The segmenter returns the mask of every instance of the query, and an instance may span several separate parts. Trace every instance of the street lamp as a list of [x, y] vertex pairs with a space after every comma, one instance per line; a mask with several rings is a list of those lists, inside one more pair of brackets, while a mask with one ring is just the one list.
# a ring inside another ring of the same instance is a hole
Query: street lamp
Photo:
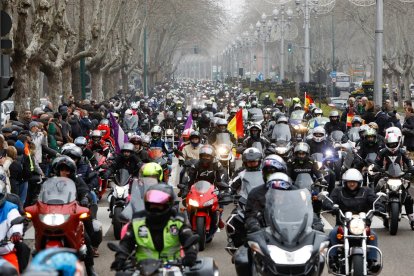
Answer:
[[263, 62], [262, 68], [262, 72], [264, 76], [267, 76], [265, 60], [266, 58], [266, 43], [270, 34], [271, 28], [271, 26], [269, 30], [269, 27], [266, 22], [267, 15], [264, 12], [261, 17], [261, 22], [257, 20], [256, 26], [256, 30], [257, 38], [262, 41], [262, 64]]
[[[284, 42], [285, 44], [285, 32], [287, 28], [289, 28], [292, 18], [293, 12], [289, 7], [286, 11], [284, 5], [281, 5], [280, 9], [279, 11], [276, 7], [273, 11], [275, 26], [275, 27], [279, 27], [281, 36], [280, 41], [280, 78], [282, 81], [285, 77], [284, 63], [285, 49]], [[281, 16], [280, 20], [279, 18], [279, 13]], [[284, 16], [286, 15], [287, 17]]]

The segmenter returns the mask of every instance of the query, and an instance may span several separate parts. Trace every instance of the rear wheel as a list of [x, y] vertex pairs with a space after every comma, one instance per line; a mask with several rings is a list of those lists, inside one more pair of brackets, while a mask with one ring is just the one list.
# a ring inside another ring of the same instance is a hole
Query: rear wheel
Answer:
[[351, 261], [351, 275], [354, 276], [364, 276], [364, 260], [363, 255], [353, 255]]
[[121, 232], [123, 225], [122, 221], [121, 220], [121, 213], [123, 210], [123, 208], [121, 207], [115, 207], [114, 210], [112, 220], [113, 227], [115, 239], [118, 240], [120, 240]]
[[197, 217], [196, 220], [196, 232], [199, 236], [199, 250], [202, 251], [205, 249], [206, 241], [206, 234], [205, 217]]
[[389, 231], [391, 235], [396, 235], [398, 230], [399, 216], [399, 203], [397, 202], [391, 202], [390, 204], [389, 213], [390, 217], [389, 222]]

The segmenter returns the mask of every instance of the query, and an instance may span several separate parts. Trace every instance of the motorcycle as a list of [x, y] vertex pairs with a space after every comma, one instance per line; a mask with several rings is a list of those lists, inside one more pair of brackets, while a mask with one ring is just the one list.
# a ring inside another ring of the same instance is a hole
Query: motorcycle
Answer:
[[95, 170], [98, 170], [99, 174], [98, 180], [99, 186], [97, 191], [95, 191], [99, 199], [103, 198], [102, 197], [106, 192], [108, 185], [108, 180], [101, 177], [103, 175], [104, 175], [107, 169], [107, 165], [106, 164], [107, 158], [99, 153], [100, 152], [94, 152], [94, 157], [97, 162], [97, 167], [95, 167]]
[[[192, 185], [190, 190], [186, 197], [186, 208], [192, 230], [199, 236], [199, 250], [204, 251], [207, 242], [211, 241], [218, 227], [219, 218], [222, 211], [219, 207], [219, 197], [218, 199], [219, 192], [214, 185], [206, 181], [198, 181]], [[228, 187], [226, 184], [218, 183], [220, 185]]]
[[292, 141], [288, 140], [279, 139], [278, 141], [277, 139], [274, 145], [274, 149], [277, 155], [278, 155], [284, 159], [286, 161], [290, 159], [292, 155], [293, 147]]
[[[8, 258], [1, 257], [5, 255], [0, 255], [0, 266], [4, 271], [0, 271], [0, 275], [18, 275], [18, 273], [15, 267], [19, 267], [20, 272], [25, 271], [23, 270], [27, 267], [27, 263], [25, 264], [20, 263], [18, 259], [16, 264], [11, 263]], [[13, 226], [24, 223], [25, 219], [25, 217], [21, 216], [15, 218], [11, 221], [9, 226], [6, 232], [4, 233], [9, 233], [9, 232]], [[6, 235], [3, 240], [0, 240], [0, 248], [4, 247], [9, 248], [10, 244], [10, 240], [7, 235]], [[17, 260], [17, 254], [22, 252], [18, 252], [17, 246], [21, 246], [21, 244], [17, 245], [15, 245], [13, 250], [6, 254], [7, 255], [11, 254], [15, 255]], [[4, 272], [9, 271], [9, 274]], [[19, 242], [22, 243], [22, 241]]]
[[[334, 245], [329, 248], [326, 254], [327, 256], [331, 256], [332, 249], [337, 251], [335, 258], [326, 258], [327, 265], [330, 273], [337, 275], [376, 275], [380, 273], [383, 265], [382, 252], [378, 247], [366, 244], [368, 239], [372, 240], [376, 237], [371, 234], [370, 223], [375, 213], [375, 203], [386, 195], [383, 193], [377, 193], [378, 197], [373, 204], [373, 208], [367, 213], [362, 212], [358, 214], [354, 214], [351, 212], [345, 212], [345, 214], [338, 208], [338, 204], [333, 207], [338, 210], [337, 219], [341, 223], [337, 232], [337, 238], [340, 244]], [[374, 273], [369, 270], [367, 259], [367, 250], [374, 250], [378, 253], [380, 266], [379, 271]], [[320, 199], [326, 199], [333, 203], [333, 202], [328, 196], [328, 192], [320, 192]], [[330, 262], [335, 261], [335, 266]]]
[[406, 190], [410, 188], [410, 182], [411, 174], [407, 174], [401, 169], [400, 165], [395, 163], [391, 163], [388, 168], [385, 174], [384, 180], [386, 185], [380, 189], [385, 192], [386, 196], [386, 200], [385, 204], [386, 206], [387, 218], [389, 222], [389, 231], [391, 235], [396, 235], [398, 230], [398, 224], [401, 219], [402, 211], [402, 203], [404, 202], [404, 198], [402, 196], [403, 189]]
[[158, 147], [153, 147], [149, 149], [149, 156], [153, 162], [157, 163], [162, 167], [163, 171], [163, 182], [168, 183], [170, 172], [169, 165], [169, 161], [164, 156], [164, 154], [162, 148]]
[[25, 208], [26, 217], [32, 221], [35, 231], [35, 248], [37, 252], [43, 249], [53, 247], [68, 247], [76, 250], [82, 259], [86, 256], [87, 250], [84, 238], [84, 226], [82, 221], [90, 217], [89, 209], [79, 205], [76, 200], [76, 185], [72, 180], [62, 177], [54, 177], [47, 180], [43, 183], [39, 196], [39, 199], [36, 204]]
[[227, 239], [230, 246], [228, 246], [224, 249], [232, 256], [237, 249], [237, 248], [243, 245], [246, 236], [246, 232], [244, 226], [245, 222], [245, 218], [244, 213], [248, 195], [252, 189], [264, 184], [262, 175], [261, 171], [244, 171], [239, 174], [242, 181], [242, 184], [238, 193], [237, 198], [238, 196], [237, 204], [236, 208], [232, 212], [230, 216], [226, 222], [226, 227]]
[[231, 141], [229, 133], [218, 133], [216, 137], [216, 140], [213, 146], [215, 149], [217, 158], [223, 166], [223, 167], [227, 169], [228, 176], [230, 177], [233, 173], [235, 169], [235, 158], [232, 151], [234, 145]]
[[114, 178], [115, 182], [112, 185], [112, 192], [108, 195], [109, 209], [109, 216], [112, 220], [113, 229], [115, 238], [119, 241], [121, 232], [124, 222], [122, 219], [121, 214], [125, 207], [129, 193], [129, 188], [131, 180], [130, 174], [129, 174], [128, 170], [124, 169], [120, 169], [118, 174]]
[[313, 212], [311, 201], [311, 194], [307, 189], [289, 190], [285, 190], [269, 189], [266, 195], [265, 219], [268, 226], [264, 229], [247, 235], [247, 242], [252, 253], [253, 265], [251, 268], [253, 275], [321, 275], [324, 268], [324, 254], [329, 244], [328, 237], [324, 234], [316, 230], [312, 230]]
[[[115, 276], [132, 276], [136, 275], [153, 276], [173, 275], [178, 276], [186, 275], [187, 276], [196, 276], [219, 275], [218, 267], [213, 258], [209, 257], [198, 257], [195, 265], [191, 267], [184, 267], [180, 259], [165, 261], [157, 259], [146, 259], [136, 263], [134, 251], [132, 254], [127, 254], [128, 258], [122, 271], [116, 272]], [[123, 252], [119, 245], [109, 242], [107, 247], [114, 252]], [[195, 235], [193, 239], [191, 239], [184, 246], [190, 246], [192, 242], [196, 242], [197, 236]]]

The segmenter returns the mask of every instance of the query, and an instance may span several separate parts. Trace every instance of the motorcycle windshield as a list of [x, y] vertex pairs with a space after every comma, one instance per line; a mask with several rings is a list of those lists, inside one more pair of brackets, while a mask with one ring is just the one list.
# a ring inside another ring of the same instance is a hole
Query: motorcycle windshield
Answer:
[[334, 142], [340, 143], [344, 134], [342, 131], [336, 130], [334, 131], [330, 134], [330, 139]]
[[348, 133], [349, 140], [353, 142], [357, 142], [360, 138], [359, 133], [359, 127], [354, 127], [350, 129]]
[[262, 153], [264, 152], [263, 149], [262, 144], [259, 142], [255, 142], [252, 144], [252, 148], [253, 147], [257, 149]]
[[245, 172], [242, 178], [242, 183], [240, 191], [240, 196], [243, 198], [247, 199], [248, 195], [252, 189], [264, 184], [263, 179], [262, 172], [260, 171], [254, 171], [250, 172]]
[[209, 182], [205, 181], [199, 181], [194, 184], [195, 189], [198, 193], [203, 194], [205, 193], [210, 189], [211, 185]]
[[377, 153], [369, 153], [366, 157], [365, 159], [367, 163], [371, 164], [375, 163], [375, 161], [377, 157]]
[[229, 146], [232, 147], [232, 143], [230, 138], [230, 134], [228, 133], [218, 133], [216, 136], [216, 140], [214, 144], [217, 145], [219, 145], [224, 144]]
[[302, 120], [304, 117], [305, 111], [303, 110], [295, 110], [297, 111], [293, 111], [290, 116], [290, 120]]
[[176, 117], [178, 120], [182, 120], [183, 116], [183, 114], [181, 110], [178, 110], [176, 113]]
[[130, 175], [128, 171], [129, 170], [124, 169], [120, 169], [119, 172], [119, 185], [122, 186], [126, 186], [124, 185], [128, 184], [129, 179]]
[[308, 128], [311, 129], [312, 129], [318, 126], [324, 126], [328, 121], [329, 123], [329, 118], [325, 117], [317, 117], [309, 120], [308, 124]]
[[158, 147], [153, 147], [149, 149], [149, 156], [152, 160], [156, 160], [160, 159], [163, 155], [163, 153], [162, 148]]
[[311, 155], [311, 159], [312, 157], [315, 161], [319, 162], [323, 162], [324, 158], [323, 153], [315, 153]]
[[306, 189], [310, 190], [313, 183], [313, 180], [310, 174], [308, 173], [301, 173], [297, 175], [294, 185], [299, 188], [302, 189]]
[[261, 109], [257, 108], [252, 108], [248, 110], [248, 113], [249, 121], [254, 122], [258, 122], [263, 120], [263, 113]]
[[404, 173], [401, 168], [399, 164], [393, 163], [391, 163], [388, 168], [387, 171], [387, 175], [393, 178], [397, 178], [402, 176]]
[[130, 201], [126, 207], [122, 212], [122, 215], [126, 218], [130, 220], [132, 219], [132, 215], [137, 212], [141, 211], [145, 209], [144, 198], [144, 196], [147, 190], [152, 186], [158, 184], [158, 183], [157, 179], [149, 177], [144, 177], [137, 179], [133, 182], [131, 190], [131, 197]]
[[264, 214], [267, 225], [270, 227], [276, 239], [279, 239], [285, 243], [292, 244], [296, 243], [303, 234], [310, 233], [313, 219], [313, 210], [310, 192], [306, 189], [292, 190], [287, 191], [285, 190], [269, 189], [266, 195], [266, 202]]
[[285, 124], [276, 124], [274, 127], [272, 134], [272, 139], [277, 140], [281, 140], [290, 141], [291, 139], [291, 133], [289, 125]]
[[58, 205], [67, 204], [76, 200], [76, 185], [71, 179], [64, 177], [54, 177], [49, 179], [42, 184], [41, 190], [39, 196], [39, 201], [40, 201], [46, 204], [53, 205]]

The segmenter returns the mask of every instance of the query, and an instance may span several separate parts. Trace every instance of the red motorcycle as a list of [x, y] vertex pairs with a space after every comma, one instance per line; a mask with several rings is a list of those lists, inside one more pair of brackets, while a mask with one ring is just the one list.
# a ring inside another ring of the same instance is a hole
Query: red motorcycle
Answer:
[[[218, 199], [219, 192], [214, 185], [206, 181], [199, 181], [192, 185], [190, 190], [186, 198], [186, 207], [191, 225], [193, 231], [199, 235], [199, 249], [200, 251], [204, 250], [206, 243], [211, 241], [218, 227], [220, 215], [223, 210], [219, 206], [219, 197]], [[225, 184], [219, 184], [225, 186], [229, 187]], [[220, 201], [222, 204], [228, 203]]]
[[106, 171], [108, 166], [107, 163], [107, 157], [103, 155], [102, 155], [98, 152], [94, 152], [94, 155], [98, 165], [97, 165], [96, 169], [99, 171], [99, 175], [98, 179], [99, 185], [98, 191], [95, 192], [100, 200], [105, 193], [108, 185], [108, 180], [101, 177], [105, 172]]
[[87, 250], [84, 239], [84, 226], [82, 220], [89, 218], [89, 209], [78, 205], [76, 198], [76, 184], [70, 179], [62, 177], [53, 177], [44, 182], [41, 189], [38, 200], [36, 204], [25, 208], [27, 218], [31, 219], [35, 230], [35, 248], [37, 252], [45, 248], [58, 247], [65, 247], [74, 249], [78, 251], [81, 257], [86, 256]]

